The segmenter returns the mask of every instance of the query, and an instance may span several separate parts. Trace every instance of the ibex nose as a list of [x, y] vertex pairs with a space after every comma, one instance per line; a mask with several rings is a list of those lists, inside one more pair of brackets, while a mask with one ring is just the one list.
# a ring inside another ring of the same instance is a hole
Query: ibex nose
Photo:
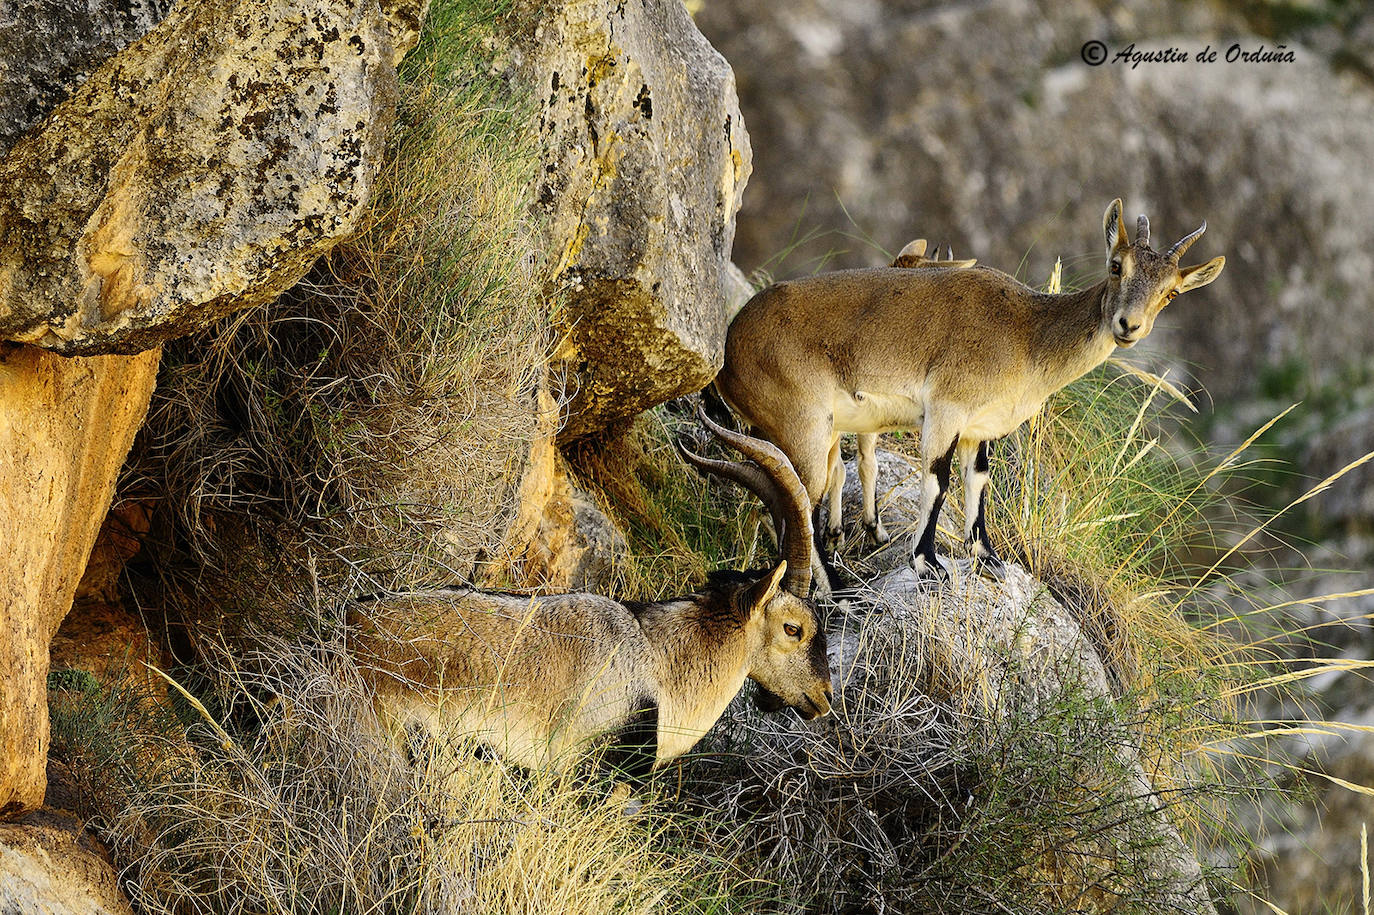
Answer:
[[1140, 329], [1141, 325], [1140, 323], [1131, 324], [1126, 317], [1123, 316], [1118, 319], [1118, 326], [1122, 336], [1130, 336]]

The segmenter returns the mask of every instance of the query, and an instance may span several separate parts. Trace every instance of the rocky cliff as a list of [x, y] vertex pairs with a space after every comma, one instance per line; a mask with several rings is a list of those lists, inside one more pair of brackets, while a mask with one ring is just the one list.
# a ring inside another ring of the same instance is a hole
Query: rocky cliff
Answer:
[[[52, 55], [46, 45], [19, 43], [33, 53], [10, 60], [0, 92], [4, 107], [32, 125], [20, 138], [6, 137], [0, 180], [0, 335], [5, 341], [6, 469], [15, 498], [6, 504], [5, 612], [7, 661], [3, 727], [7, 776], [0, 785], [0, 809], [40, 802], [47, 731], [42, 695], [47, 669], [47, 642], [66, 611], [112, 494], [114, 478], [147, 406], [160, 345], [230, 312], [269, 302], [297, 280], [318, 256], [351, 231], [368, 194], [394, 103], [397, 43], [375, 3], [327, 3], [292, 8], [250, 3], [181, 4], [166, 15], [155, 5], [126, 10], [40, 5], [37, 20], [5, 24], [41, 35], [70, 35]], [[55, 355], [119, 353], [90, 362]], [[87, 31], [88, 18], [113, 25]]]

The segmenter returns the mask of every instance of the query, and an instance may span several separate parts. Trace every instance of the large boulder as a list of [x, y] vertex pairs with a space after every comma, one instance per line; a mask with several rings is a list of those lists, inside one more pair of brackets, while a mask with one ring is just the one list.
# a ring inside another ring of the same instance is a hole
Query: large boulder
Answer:
[[65, 354], [136, 353], [205, 326], [230, 312], [271, 301], [296, 282], [317, 258], [353, 230], [371, 189], [395, 102], [394, 43], [376, 0], [315, 0], [301, 5], [265, 0], [215, 0], [180, 4], [150, 33], [108, 61], [0, 160], [0, 339], [31, 343]]
[[142, 0], [135, 2], [112, 0], [38, 0], [24, 4], [24, 15], [0, 17], [0, 46], [7, 50], [0, 68], [0, 156], [7, 152], [14, 142], [76, 88], [105, 60], [142, 36], [163, 19], [174, 0]]
[[827, 628], [837, 695], [833, 715], [808, 724], [790, 716], [764, 717], [737, 699], [709, 740], [730, 760], [689, 764], [688, 786], [713, 810], [748, 811], [729, 828], [744, 830], [746, 842], [777, 871], [810, 911], [1128, 911], [1215, 913], [1201, 865], [1170, 815], [1173, 784], [1154, 781], [1156, 759], [1145, 756], [1129, 700], [1117, 702], [1104, 661], [1069, 611], [1020, 566], [1009, 562], [1003, 581], [988, 582], [963, 559], [952, 562], [949, 582], [936, 586], [918, 579], [906, 564], [852, 591]]
[[556, 356], [568, 376], [567, 420], [561, 438], [566, 441], [594, 433], [712, 380], [722, 361], [727, 310], [736, 293], [736, 276], [730, 265], [735, 213], [751, 169], [751, 151], [738, 106], [731, 68], [700, 34], [679, 0], [562, 0], [541, 5], [533, 32], [523, 38], [521, 70], [538, 97], [543, 157], [538, 198], [567, 340]]
[[49, 737], [46, 684], [51, 640], [71, 606], [113, 494], [116, 476], [143, 420], [155, 382], [160, 350], [133, 356], [109, 356], [69, 359], [31, 347], [0, 347], [0, 491], [6, 494], [0, 509], [0, 612], [0, 699], [0, 816], [42, 803], [46, 782], [44, 769]]
[[116, 873], [99, 848], [83, 835], [80, 825], [70, 817], [50, 811], [39, 811], [27, 816], [23, 823], [0, 823], [0, 912], [28, 915], [132, 915], [130, 904], [119, 889]]
[[[1333, 376], [1374, 344], [1374, 324], [1365, 319], [1374, 301], [1374, 227], [1356, 215], [1374, 207], [1374, 186], [1350, 180], [1374, 154], [1374, 95], [1366, 78], [1331, 66], [1348, 42], [1329, 34], [1260, 36], [1226, 4], [1100, 4], [1089, 1], [883, 4], [847, 0], [705, 3], [696, 21], [734, 66], [759, 165], [739, 221], [736, 258], [748, 270], [774, 259], [814, 229], [822, 235], [798, 246], [778, 274], [815, 270], [816, 259], [834, 250], [830, 267], [880, 264], [884, 255], [852, 239], [865, 234], [892, 251], [914, 236], [948, 238], [959, 253], [1040, 281], [1061, 254], [1069, 276], [1102, 276], [1101, 212], [1113, 197], [1123, 196], [1131, 213], [1147, 212], [1159, 240], [1170, 243], [1205, 220], [1210, 228], [1191, 253], [1199, 260], [1225, 253], [1228, 268], [1210, 289], [1167, 310], [1144, 349], [1182, 362], [1222, 403], [1257, 388], [1265, 364], [1297, 360], [1308, 372]], [[1175, 47], [1193, 55], [1209, 44], [1221, 53], [1215, 63], [1115, 63], [1115, 55], [1133, 43], [1138, 51]], [[1293, 62], [1225, 62], [1229, 46], [1273, 51], [1280, 42], [1295, 54]], [[1088, 39], [1105, 40], [1111, 56], [1104, 65], [1089, 67], [1079, 54]], [[1368, 36], [1374, 16], [1361, 12], [1363, 27], [1348, 34]]]
[[[271, 301], [297, 280], [318, 256], [352, 231], [368, 198], [394, 108], [398, 56], [412, 43], [427, 2], [406, 0], [317, 0], [295, 5], [262, 0], [217, 0], [166, 7], [155, 4], [90, 4], [69, 9], [39, 3], [21, 27], [55, 38], [49, 60], [23, 44], [0, 71], [0, 103], [33, 124], [0, 161], [0, 342], [0, 389], [0, 536], [6, 545], [0, 567], [0, 816], [41, 803], [48, 738], [46, 687], [52, 637], [69, 609], [112, 496], [116, 476], [148, 407], [162, 342], [195, 330], [230, 312]], [[118, 639], [138, 628], [117, 613], [96, 617], [96, 628]], [[82, 75], [160, 19], [161, 23], [105, 62], [73, 90]]]

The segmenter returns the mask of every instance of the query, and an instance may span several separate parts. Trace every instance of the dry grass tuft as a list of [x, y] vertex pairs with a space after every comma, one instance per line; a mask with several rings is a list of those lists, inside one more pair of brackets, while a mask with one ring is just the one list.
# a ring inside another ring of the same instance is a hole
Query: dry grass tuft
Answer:
[[500, 559], [530, 441], [554, 420], [540, 413], [539, 397], [549, 343], [547, 306], [539, 284], [529, 196], [536, 155], [530, 112], [487, 72], [479, 43], [491, 30], [491, 14], [477, 4], [437, 4], [420, 46], [405, 62], [398, 125], [362, 227], [277, 303], [222, 323], [207, 334], [169, 346], [149, 419], [123, 480], [121, 498], [151, 503], [154, 520], [143, 563], [135, 564], [134, 593], [140, 603], [202, 628], [302, 602], [313, 582], [360, 584], [364, 592], [419, 581], [450, 581], [468, 576], [476, 562]]
[[[147, 913], [455, 913], [626, 913], [755, 911], [747, 880], [692, 841], [693, 822], [656, 817], [651, 806], [632, 814], [609, 783], [582, 773], [567, 777], [525, 773], [479, 758], [464, 740], [409, 741], [409, 760], [372, 717], [364, 683], [340, 643], [322, 642], [311, 651], [262, 638], [261, 648], [239, 664], [224, 656], [181, 722], [142, 714], [130, 695], [93, 687], [82, 691], [82, 704], [55, 704], [56, 751], [62, 764], [106, 783], [88, 811], [123, 865], [123, 881], [139, 911]], [[155, 765], [111, 766], [120, 757], [112, 748], [140, 746]], [[98, 725], [89, 711], [104, 709]]]

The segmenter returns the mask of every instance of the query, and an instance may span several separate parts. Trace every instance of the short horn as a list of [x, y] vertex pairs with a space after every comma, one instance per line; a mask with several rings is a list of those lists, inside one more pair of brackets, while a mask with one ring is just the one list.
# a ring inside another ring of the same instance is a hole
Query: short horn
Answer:
[[710, 419], [700, 408], [697, 415], [703, 425], [723, 441], [754, 462], [763, 472], [772, 485], [761, 490], [751, 488], [768, 507], [774, 518], [783, 520], [780, 549], [788, 564], [783, 583], [784, 588], [797, 597], [807, 597], [811, 582], [812, 532], [810, 499], [795, 470], [783, 452], [769, 442], [726, 429]]
[[1137, 222], [1137, 233], [1136, 244], [1149, 245], [1150, 230], [1148, 217], [1144, 214], [1139, 214]]
[[948, 261], [952, 261], [954, 257], [951, 246], [946, 242], [944, 246], [944, 260]]
[[1200, 227], [1174, 244], [1166, 254], [1167, 258], [1177, 263], [1192, 244], [1205, 232], [1207, 225], [1205, 220]]

